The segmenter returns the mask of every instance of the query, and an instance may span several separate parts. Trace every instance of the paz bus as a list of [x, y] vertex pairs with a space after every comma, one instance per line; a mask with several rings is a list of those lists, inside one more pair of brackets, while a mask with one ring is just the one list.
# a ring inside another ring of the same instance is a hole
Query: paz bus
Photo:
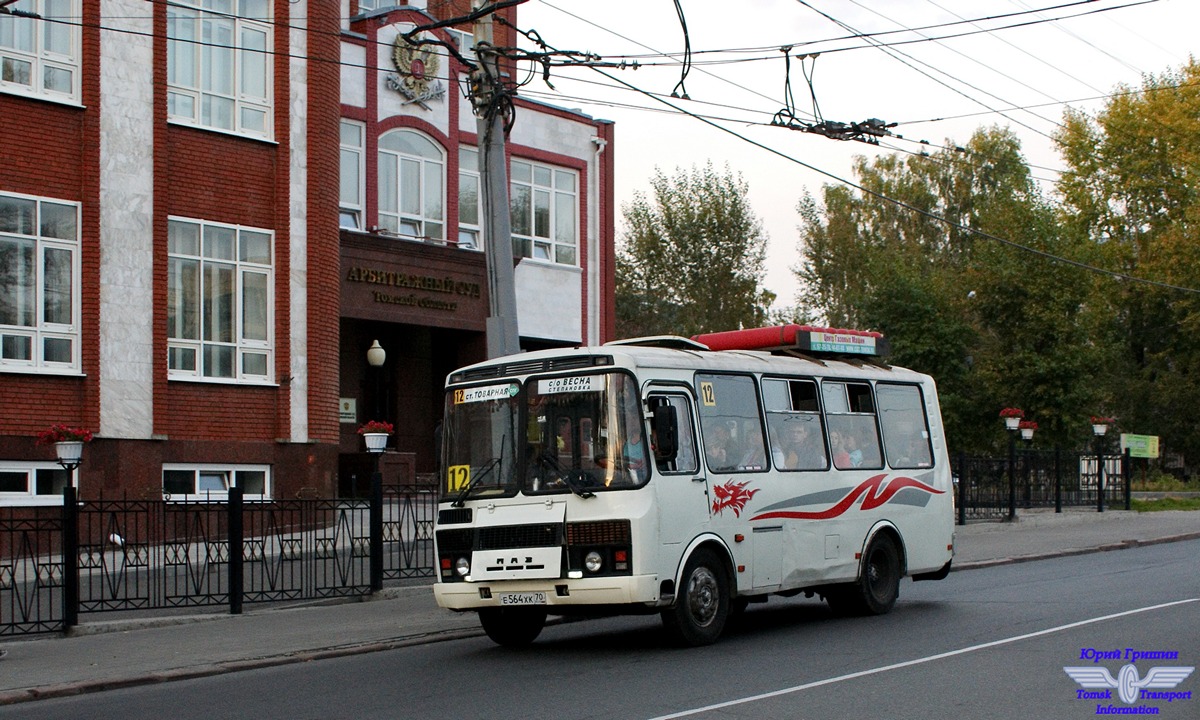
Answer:
[[885, 363], [886, 341], [879, 333], [788, 325], [680, 338], [668, 336], [615, 341], [600, 346], [530, 352], [471, 365], [449, 374], [446, 387], [440, 496], [435, 531], [437, 604], [448, 609], [477, 612], [486, 635], [502, 646], [524, 646], [536, 640], [549, 615], [658, 613], [674, 642], [696, 646], [717, 641], [730, 615], [773, 596], [819, 595], [839, 614], [884, 614], [896, 603], [902, 577], [933, 581], [949, 574], [954, 545], [952, 477], [934, 382], [931, 377]]

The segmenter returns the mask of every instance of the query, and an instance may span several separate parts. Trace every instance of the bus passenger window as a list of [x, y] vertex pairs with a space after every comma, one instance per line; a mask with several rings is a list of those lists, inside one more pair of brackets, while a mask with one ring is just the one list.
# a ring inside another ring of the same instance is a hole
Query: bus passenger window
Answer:
[[700, 400], [699, 409], [701, 427], [704, 438], [705, 454], [709, 469], [716, 472], [754, 472], [767, 470], [767, 450], [756, 386], [753, 378], [747, 375], [711, 374], [697, 373], [696, 384]]
[[780, 470], [823, 470], [828, 468], [825, 440], [819, 412], [817, 385], [811, 380], [763, 378], [762, 389], [767, 416], [772, 458], [776, 468]]
[[932, 455], [929, 439], [929, 433], [920, 390], [917, 386], [880, 383], [876, 388], [880, 411], [880, 422], [883, 432], [888, 463], [891, 467], [909, 469], [932, 467]]
[[880, 469], [883, 465], [873, 400], [870, 385], [865, 383], [826, 381], [822, 385], [822, 393], [826, 404], [830, 443], [834, 466], [840, 469]]

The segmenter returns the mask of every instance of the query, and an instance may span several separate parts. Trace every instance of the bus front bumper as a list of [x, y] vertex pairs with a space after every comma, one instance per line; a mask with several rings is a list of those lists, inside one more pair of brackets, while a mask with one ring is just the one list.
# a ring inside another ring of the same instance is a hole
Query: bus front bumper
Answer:
[[524, 605], [547, 606], [553, 614], [553, 607], [593, 606], [642, 604], [647, 605], [659, 605], [659, 577], [650, 575], [567, 579], [563, 578], [532, 581], [439, 582], [434, 585], [435, 599], [440, 607], [455, 610], [476, 610], [484, 608]]

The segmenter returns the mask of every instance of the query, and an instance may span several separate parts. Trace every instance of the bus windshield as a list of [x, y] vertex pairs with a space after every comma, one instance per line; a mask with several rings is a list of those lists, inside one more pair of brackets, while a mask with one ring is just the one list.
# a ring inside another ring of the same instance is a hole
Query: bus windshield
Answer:
[[526, 422], [526, 462], [523, 469], [524, 490], [531, 493], [573, 493], [585, 496], [595, 490], [632, 488], [643, 485], [648, 479], [649, 454], [638, 397], [637, 387], [632, 377], [624, 373], [612, 372], [573, 376], [529, 379], [525, 388]]
[[515, 480], [519, 457], [516, 451], [518, 439], [517, 424], [520, 385], [514, 381], [492, 385], [453, 389], [447, 393], [442, 435], [444, 448], [445, 472], [441, 485], [444, 498], [460, 503], [470, 497], [510, 495], [515, 494], [517, 487]]

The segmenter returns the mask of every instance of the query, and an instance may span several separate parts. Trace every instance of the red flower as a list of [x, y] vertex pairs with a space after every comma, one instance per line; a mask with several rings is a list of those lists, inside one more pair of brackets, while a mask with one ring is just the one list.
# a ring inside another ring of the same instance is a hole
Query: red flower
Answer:
[[93, 438], [93, 434], [89, 429], [72, 427], [62, 424], [57, 424], [37, 434], [37, 445], [48, 445], [60, 442], [90, 442]]
[[1092, 416], [1090, 419], [1091, 424], [1096, 425], [1107, 425], [1115, 423], [1115, 418], [1104, 416]]
[[1038, 429], [1038, 425], [1036, 421], [1027, 420], [1023, 420], [1019, 423], [1018, 428], [1021, 429], [1036, 430]]
[[1021, 418], [1025, 416], [1022, 409], [1009, 407], [1011, 408], [1004, 408], [1000, 413], [1000, 418]]
[[384, 421], [378, 421], [372, 420], [359, 427], [357, 433], [362, 434], [375, 433], [392, 434], [394, 427], [391, 423]]

